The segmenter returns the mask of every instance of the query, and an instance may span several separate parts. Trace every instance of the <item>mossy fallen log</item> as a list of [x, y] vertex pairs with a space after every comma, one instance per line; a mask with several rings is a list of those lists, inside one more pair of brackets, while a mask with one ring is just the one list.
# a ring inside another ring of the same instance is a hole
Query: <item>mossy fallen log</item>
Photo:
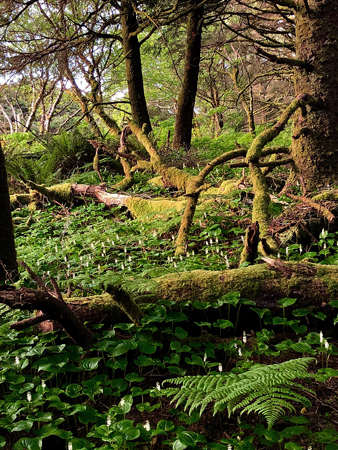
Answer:
[[[114, 298], [119, 295], [119, 288], [113, 294], [105, 293], [97, 296], [64, 298], [68, 305], [78, 316], [82, 322], [89, 321], [93, 323], [103, 322], [107, 325], [133, 320], [134, 310], [143, 309], [150, 304], [156, 304], [161, 300], [169, 300], [175, 302], [179, 309], [184, 308], [184, 312], [193, 323], [197, 318], [198, 311], [186, 305], [190, 302], [214, 302], [222, 298], [226, 293], [239, 291], [242, 298], [255, 301], [257, 307], [268, 309], [272, 315], [280, 313], [280, 308], [278, 301], [284, 298], [297, 298], [295, 304], [287, 308], [287, 313], [291, 313], [294, 309], [307, 308], [313, 312], [322, 311], [329, 317], [337, 315], [335, 308], [329, 307], [329, 302], [338, 298], [338, 266], [332, 265], [322, 265], [303, 262], [285, 262], [269, 259], [269, 264], [260, 264], [238, 269], [219, 271], [210, 271], [200, 270], [178, 273], [173, 273], [156, 278], [151, 291], [141, 293], [143, 295], [127, 294], [134, 306], [129, 310], [128, 302], [121, 307], [124, 298]], [[12, 289], [9, 294], [5, 291], [0, 291], [0, 300], [13, 308], [21, 308], [21, 302], [15, 300]], [[243, 305], [239, 326], [241, 328], [241, 321], [252, 327], [256, 315], [249, 309], [243, 312]], [[224, 315], [227, 316], [227, 304], [225, 306]], [[29, 290], [29, 295], [32, 296], [33, 290]], [[37, 295], [41, 296], [41, 291], [37, 291]], [[139, 316], [134, 321], [139, 322]], [[23, 288], [18, 292], [19, 296]], [[8, 300], [8, 294], [12, 300]]]
[[[278, 299], [287, 298], [296, 298], [297, 302], [290, 308], [321, 308], [326, 306], [330, 301], [338, 298], [338, 266], [332, 265], [323, 265], [301, 262], [282, 262], [278, 260], [270, 260], [277, 261], [276, 265], [260, 264], [237, 269], [221, 271], [213, 271], [197, 270], [178, 273], [173, 273], [154, 279], [154, 287], [151, 291], [142, 293], [141, 297], [130, 294], [131, 298], [141, 307], [146, 303], [156, 303], [161, 300], [168, 300], [176, 302], [179, 307], [182, 303], [191, 302], [214, 302], [229, 292], [237, 291], [241, 293], [241, 297], [255, 301], [258, 307], [267, 308], [272, 312], [279, 309]], [[72, 308], [82, 309], [86, 320], [105, 316], [111, 322], [121, 321], [123, 317], [119, 311], [118, 302], [108, 293], [103, 294], [91, 297], [78, 297], [66, 300]], [[150, 295], [145, 297], [145, 293]]]

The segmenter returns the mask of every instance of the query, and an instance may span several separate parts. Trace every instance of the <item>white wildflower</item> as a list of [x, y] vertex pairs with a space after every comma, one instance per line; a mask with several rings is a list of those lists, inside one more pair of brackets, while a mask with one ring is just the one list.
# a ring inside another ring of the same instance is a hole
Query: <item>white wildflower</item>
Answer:
[[44, 390], [46, 388], [46, 384], [44, 380], [42, 378], [41, 383], [41, 385]]
[[323, 332], [321, 331], [320, 330], [319, 336], [320, 344], [323, 344], [324, 340], [323, 336]]
[[95, 247], [94, 243], [91, 243], [91, 247], [94, 251]]
[[99, 263], [97, 267], [98, 267], [98, 269], [99, 271], [101, 267]]
[[159, 382], [157, 382], [156, 385], [156, 389], [159, 391], [161, 391], [161, 387]]
[[143, 425], [143, 426], [145, 429], [145, 430], [149, 432], [150, 430], [150, 423], [148, 419]]
[[326, 340], [325, 339], [324, 346], [327, 351], [329, 348], [329, 342]]
[[242, 350], [239, 346], [238, 350], [238, 354], [240, 358], [242, 355]]
[[246, 333], [247, 332], [243, 331], [243, 343], [246, 344], [247, 342], [247, 338]]
[[195, 256], [195, 253], [193, 249], [192, 252], [192, 256]]
[[203, 362], [206, 363], [207, 359], [207, 354], [205, 353], [203, 358]]
[[327, 248], [327, 244], [325, 242], [323, 245], [323, 249], [326, 249]]
[[219, 372], [222, 372], [223, 371], [223, 367], [221, 363], [220, 363], [218, 367]]
[[245, 238], [242, 234], [241, 239], [243, 243], [245, 242]]
[[205, 252], [206, 256], [208, 253], [208, 249], [206, 247]]
[[299, 251], [301, 255], [303, 251], [301, 243], [299, 246]]
[[121, 267], [121, 269], [124, 270], [125, 268], [124, 264], [122, 262]]
[[183, 260], [183, 256], [181, 254], [180, 256], [180, 260], [182, 261]]
[[285, 252], [286, 252], [286, 256], [288, 256], [289, 252], [289, 247], [286, 247]]
[[281, 257], [280, 252], [278, 252], [277, 257], [279, 259], [280, 259], [280, 255]]
[[124, 253], [127, 253], [127, 249], [128, 248], [124, 247]]
[[124, 406], [125, 402], [124, 398], [123, 397], [120, 401], [119, 406], [122, 407]]
[[211, 237], [209, 241], [210, 243], [211, 246], [213, 243], [213, 239]]
[[73, 447], [71, 442], [69, 442], [68, 445], [68, 450], [73, 450]]
[[15, 356], [15, 365], [19, 365], [20, 361], [19, 357], [17, 356]]
[[106, 423], [107, 427], [110, 427], [111, 425], [111, 417], [109, 414], [107, 417], [107, 422]]
[[130, 255], [129, 254], [128, 261], [131, 262], [132, 262], [132, 259]]
[[31, 402], [32, 398], [32, 396], [30, 391], [28, 391], [27, 394], [27, 401], [30, 402]]
[[232, 450], [232, 445], [230, 444], [228, 444], [228, 450]]
[[114, 240], [111, 240], [112, 247], [113, 246], [115, 246], [115, 244]]
[[119, 240], [119, 236], [120, 235], [116, 234], [116, 240]]

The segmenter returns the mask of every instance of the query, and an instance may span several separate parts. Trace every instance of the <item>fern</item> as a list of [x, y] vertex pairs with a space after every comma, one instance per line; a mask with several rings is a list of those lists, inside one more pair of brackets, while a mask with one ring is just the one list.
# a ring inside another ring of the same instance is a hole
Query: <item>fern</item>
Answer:
[[269, 429], [286, 411], [295, 413], [295, 408], [291, 402], [299, 402], [306, 406], [311, 406], [311, 402], [297, 391], [301, 389], [312, 393], [314, 392], [293, 381], [295, 378], [302, 379], [314, 376], [308, 373], [307, 367], [315, 358], [300, 358], [273, 365], [264, 365], [256, 364], [244, 373], [236, 374], [231, 372], [202, 376], [186, 376], [164, 381], [183, 386], [176, 388], [168, 388], [162, 392], [169, 396], [174, 395], [172, 402], [177, 402], [177, 406], [185, 401], [185, 408], [190, 413], [195, 409], [199, 409], [201, 414], [209, 403], [214, 403], [214, 414], [226, 405], [229, 416], [238, 409], [242, 409], [241, 413], [258, 413], [266, 419]]

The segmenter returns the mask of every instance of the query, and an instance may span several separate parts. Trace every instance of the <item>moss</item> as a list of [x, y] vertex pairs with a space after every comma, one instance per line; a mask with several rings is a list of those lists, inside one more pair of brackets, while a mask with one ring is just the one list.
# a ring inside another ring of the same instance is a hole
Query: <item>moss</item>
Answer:
[[130, 211], [134, 217], [147, 222], [152, 222], [156, 217], [160, 218], [164, 218], [181, 212], [184, 208], [187, 202], [186, 199], [177, 200], [173, 200], [153, 199], [149, 200], [137, 197], [131, 197], [126, 200], [125, 205]]
[[158, 176], [148, 180], [147, 183], [153, 186], [164, 187], [163, 179], [162, 176]]
[[244, 297], [253, 299], [262, 297], [262, 291], [269, 281], [273, 282], [274, 273], [268, 270], [266, 265], [258, 265], [245, 268], [223, 271], [210, 271], [198, 270], [176, 274], [171, 274], [156, 278], [157, 286], [156, 295], [162, 299], [174, 300], [178, 302], [198, 299], [202, 301], [216, 300], [226, 293], [232, 291], [240, 291]]
[[160, 170], [161, 175], [177, 188], [179, 190], [185, 191], [188, 183], [191, 179], [191, 175], [181, 170], [174, 167], [169, 167], [171, 168], [165, 168], [165, 170]]
[[338, 200], [338, 191], [336, 190], [333, 190], [329, 191], [325, 191], [318, 194], [311, 199], [316, 202], [322, 201], [335, 200], [335, 201]]
[[29, 194], [14, 194], [10, 196], [10, 202], [12, 206], [12, 207], [16, 208], [21, 206], [22, 205], [26, 205], [30, 203], [31, 203], [34, 198], [34, 194], [32, 192]]
[[71, 203], [72, 199], [72, 192], [71, 188], [72, 184], [70, 183], [64, 183], [62, 184], [54, 185], [49, 188], [48, 189], [55, 200], [57, 200], [61, 202], [62, 203]]

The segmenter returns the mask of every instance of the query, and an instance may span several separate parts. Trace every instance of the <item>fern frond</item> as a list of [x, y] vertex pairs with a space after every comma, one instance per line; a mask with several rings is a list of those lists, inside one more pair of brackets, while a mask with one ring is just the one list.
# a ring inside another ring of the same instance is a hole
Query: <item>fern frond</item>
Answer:
[[289, 402], [299, 402], [308, 406], [310, 404], [309, 400], [297, 391], [301, 389], [311, 393], [314, 392], [293, 381], [296, 377], [302, 379], [314, 376], [307, 372], [307, 367], [315, 358], [299, 358], [279, 364], [267, 365], [256, 364], [243, 373], [237, 374], [232, 373], [201, 376], [186, 376], [164, 381], [178, 385], [182, 384], [181, 388], [169, 389], [165, 390], [167, 395], [175, 395], [171, 402], [177, 402], [177, 406], [185, 402], [185, 410], [189, 409], [189, 414], [195, 409], [199, 409], [201, 414], [209, 403], [214, 403], [214, 414], [225, 404], [230, 415], [238, 409], [248, 413], [254, 412], [263, 415], [270, 427], [287, 411], [294, 412], [296, 408]]

